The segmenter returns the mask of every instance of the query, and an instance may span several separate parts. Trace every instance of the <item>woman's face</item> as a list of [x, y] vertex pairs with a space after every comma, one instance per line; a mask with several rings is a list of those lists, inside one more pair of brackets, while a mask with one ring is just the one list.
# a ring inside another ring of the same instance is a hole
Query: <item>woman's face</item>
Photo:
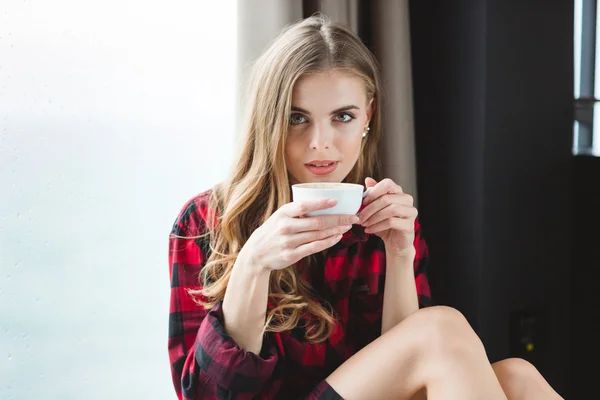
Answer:
[[357, 161], [360, 154], [361, 146], [363, 139], [362, 135], [369, 123], [372, 113], [372, 101], [368, 101], [363, 80], [349, 73], [334, 70], [329, 72], [305, 76], [299, 79], [294, 87], [292, 97], [292, 109], [289, 118], [289, 131], [286, 143], [285, 154], [290, 184], [313, 182], [341, 182], [349, 173]]

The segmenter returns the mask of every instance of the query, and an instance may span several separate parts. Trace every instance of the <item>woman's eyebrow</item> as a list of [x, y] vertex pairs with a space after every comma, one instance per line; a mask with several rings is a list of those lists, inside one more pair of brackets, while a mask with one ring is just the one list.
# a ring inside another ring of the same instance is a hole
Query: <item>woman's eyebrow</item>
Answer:
[[[361, 109], [357, 106], [353, 105], [348, 105], [341, 107], [334, 110], [330, 113], [331, 115], [350, 110], [359, 110]], [[305, 114], [310, 115], [310, 112], [302, 108], [295, 106], [294, 107], [292, 104], [291, 111], [300, 112]]]

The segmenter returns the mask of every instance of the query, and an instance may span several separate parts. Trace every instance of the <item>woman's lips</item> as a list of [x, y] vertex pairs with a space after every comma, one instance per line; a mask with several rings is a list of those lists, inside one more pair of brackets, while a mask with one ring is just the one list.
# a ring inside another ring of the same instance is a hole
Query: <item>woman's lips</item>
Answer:
[[315, 175], [326, 175], [330, 174], [336, 170], [338, 162], [331, 162], [330, 164], [323, 166], [322, 165], [324, 164], [319, 163], [318, 166], [314, 164], [305, 164], [305, 166], [309, 171], [310, 172]]

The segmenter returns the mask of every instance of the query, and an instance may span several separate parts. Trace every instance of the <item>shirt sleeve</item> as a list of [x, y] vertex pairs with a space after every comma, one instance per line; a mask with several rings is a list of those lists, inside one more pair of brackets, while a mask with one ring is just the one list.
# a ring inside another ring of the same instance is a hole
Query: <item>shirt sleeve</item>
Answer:
[[242, 348], [226, 333], [223, 324], [223, 315], [220, 303], [208, 311], [193, 301], [188, 291], [192, 289], [200, 289], [199, 274], [207, 259], [208, 250], [208, 238], [185, 239], [180, 237], [199, 236], [205, 232], [206, 198], [196, 198], [187, 203], [174, 223], [169, 240], [170, 296], [168, 350], [174, 387], [179, 400], [204, 399], [252, 399], [271, 376], [278, 359], [274, 343], [265, 335], [261, 354], [257, 355]]
[[431, 296], [430, 286], [428, 281], [427, 272], [429, 261], [429, 257], [428, 248], [425, 240], [423, 237], [420, 223], [419, 223], [418, 218], [415, 222], [415, 233], [414, 246], [416, 251], [414, 263], [415, 280], [419, 304], [419, 308], [429, 307], [433, 304]]

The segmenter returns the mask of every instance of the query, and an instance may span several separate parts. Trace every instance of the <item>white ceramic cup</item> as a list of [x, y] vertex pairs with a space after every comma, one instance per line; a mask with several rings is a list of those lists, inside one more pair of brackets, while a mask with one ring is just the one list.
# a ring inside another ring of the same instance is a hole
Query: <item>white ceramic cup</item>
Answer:
[[328, 198], [332, 198], [337, 200], [337, 204], [329, 208], [306, 213], [306, 217], [330, 214], [356, 214], [360, 208], [363, 199], [370, 189], [364, 190], [364, 186], [359, 184], [326, 182], [316, 182], [314, 183], [305, 183], [292, 185], [292, 193], [293, 201], [303, 201], [311, 199]]

